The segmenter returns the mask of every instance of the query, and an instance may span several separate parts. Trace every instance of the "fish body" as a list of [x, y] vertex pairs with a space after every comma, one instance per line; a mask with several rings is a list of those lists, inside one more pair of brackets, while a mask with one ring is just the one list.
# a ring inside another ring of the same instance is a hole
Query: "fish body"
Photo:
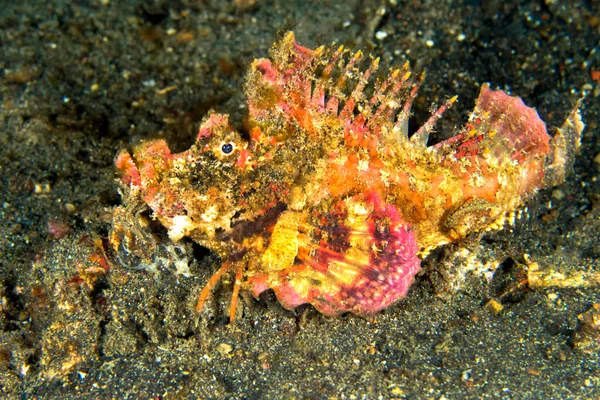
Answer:
[[249, 68], [246, 83], [248, 114], [242, 134], [230, 125], [228, 115], [211, 112], [200, 125], [196, 143], [188, 150], [174, 155], [164, 140], [147, 141], [117, 155], [116, 163], [124, 188], [125, 204], [115, 210], [111, 240], [115, 249], [144, 253], [144, 227], [139, 224], [139, 210], [148, 207], [174, 242], [186, 237], [216, 252], [224, 263], [201, 293], [197, 308], [201, 309], [222, 274], [231, 271], [237, 276], [230, 315], [233, 321], [238, 290], [246, 289], [256, 296], [271, 288], [283, 306], [290, 309], [308, 302], [321, 312], [332, 316], [347, 312], [370, 316], [404, 297], [420, 268], [420, 260], [432, 249], [462, 239], [470, 233], [501, 228], [507, 216], [542, 188], [561, 183], [578, 147], [583, 126], [577, 108], [552, 138], [535, 110], [525, 105], [521, 99], [483, 86], [467, 124], [447, 140], [428, 147], [427, 140], [437, 120], [457, 99], [452, 97], [432, 113], [428, 121], [409, 137], [408, 124], [410, 109], [420, 83], [406, 65], [377, 80], [378, 58], [365, 62], [362, 52], [351, 54], [342, 47], [332, 51], [322, 47], [312, 50], [297, 44], [291, 32], [273, 47], [270, 58], [255, 60]]

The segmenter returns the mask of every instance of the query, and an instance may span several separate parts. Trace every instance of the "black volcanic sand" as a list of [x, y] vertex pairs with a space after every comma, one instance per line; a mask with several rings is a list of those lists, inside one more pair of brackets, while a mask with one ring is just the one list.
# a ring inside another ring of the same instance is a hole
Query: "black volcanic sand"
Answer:
[[[0, 224], [0, 398], [434, 398], [597, 398], [600, 394], [599, 347], [582, 352], [576, 344], [582, 324], [578, 316], [600, 301], [598, 287], [527, 289], [524, 253], [545, 267], [567, 274], [582, 271], [600, 273], [600, 142], [598, 138], [600, 53], [600, 3], [589, 1], [554, 2], [478, 1], [255, 1], [117, 1], [67, 2], [14, 1], [1, 7]], [[522, 97], [552, 128], [560, 125], [576, 101], [587, 93], [581, 110], [587, 126], [573, 175], [561, 186], [541, 192], [528, 206], [528, 214], [515, 228], [473, 239], [468, 247], [482, 258], [506, 258], [493, 277], [469, 274], [456, 293], [449, 289], [448, 273], [466, 268], [459, 263], [449, 270], [451, 248], [429, 256], [408, 297], [370, 321], [351, 315], [328, 319], [309, 307], [286, 312], [268, 295], [261, 301], [246, 299], [234, 330], [225, 325], [230, 284], [222, 284], [208, 310], [200, 317], [193, 311], [198, 293], [218, 265], [218, 257], [196, 247], [190, 276], [177, 275], [171, 267], [152, 272], [127, 268], [112, 261], [105, 272], [98, 252], [106, 243], [113, 206], [120, 204], [113, 161], [118, 150], [148, 138], [164, 137], [177, 152], [190, 146], [201, 117], [211, 108], [230, 113], [238, 124], [244, 117], [243, 81], [247, 63], [267, 55], [270, 44], [288, 30], [295, 30], [298, 42], [311, 47], [335, 42], [380, 56], [383, 69], [410, 60], [416, 71], [427, 70], [427, 78], [414, 108], [414, 126], [426, 120], [429, 106], [457, 94], [460, 100], [439, 125], [437, 141], [465, 120], [484, 81]], [[504, 308], [496, 314], [485, 304], [495, 298]]]

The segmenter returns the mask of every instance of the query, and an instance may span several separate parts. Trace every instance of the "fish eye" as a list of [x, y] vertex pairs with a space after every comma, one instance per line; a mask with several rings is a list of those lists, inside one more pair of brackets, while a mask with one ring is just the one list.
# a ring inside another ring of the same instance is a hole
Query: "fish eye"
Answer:
[[234, 147], [232, 143], [226, 143], [221, 146], [221, 150], [224, 154], [228, 155], [229, 154], [233, 151]]

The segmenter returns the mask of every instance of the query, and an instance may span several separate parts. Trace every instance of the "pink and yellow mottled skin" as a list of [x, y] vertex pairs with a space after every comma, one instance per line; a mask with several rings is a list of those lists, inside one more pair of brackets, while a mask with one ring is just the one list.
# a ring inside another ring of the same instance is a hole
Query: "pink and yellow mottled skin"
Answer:
[[234, 271], [236, 279], [230, 316], [233, 321], [238, 292], [242, 287], [256, 296], [272, 288], [283, 306], [290, 309], [307, 302], [328, 316], [348, 312], [370, 316], [405, 296], [420, 268], [420, 256], [441, 245], [458, 240], [473, 232], [501, 227], [504, 218], [540, 189], [560, 182], [578, 144], [583, 125], [576, 109], [553, 139], [535, 111], [520, 100], [484, 85], [468, 123], [449, 139], [428, 148], [427, 141], [437, 119], [457, 100], [453, 97], [443, 104], [419, 130], [408, 138], [408, 117], [420, 82], [412, 79], [408, 66], [390, 72], [387, 78], [373, 83], [379, 60], [372, 60], [365, 70], [359, 69], [363, 56], [360, 52], [348, 56], [345, 50], [308, 49], [297, 44], [291, 32], [273, 48], [271, 59], [256, 60], [250, 67], [247, 79], [248, 114], [245, 136], [230, 126], [227, 115], [210, 113], [201, 124], [196, 143], [187, 151], [173, 155], [164, 140], [140, 143], [131, 154], [123, 150], [115, 160], [126, 190], [125, 205], [116, 209], [111, 240], [115, 248], [139, 254], [145, 239], [136, 237], [134, 210], [147, 205], [175, 242], [186, 236], [221, 255], [224, 264], [201, 293], [197, 308], [202, 308], [212, 288], [226, 271]]

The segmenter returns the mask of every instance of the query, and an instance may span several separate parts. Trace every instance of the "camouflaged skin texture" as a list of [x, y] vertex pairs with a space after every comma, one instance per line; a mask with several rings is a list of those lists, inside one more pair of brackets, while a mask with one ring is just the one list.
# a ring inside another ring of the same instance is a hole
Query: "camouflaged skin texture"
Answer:
[[459, 240], [472, 232], [501, 228], [507, 217], [541, 188], [561, 183], [578, 147], [583, 124], [576, 108], [552, 138], [535, 110], [526, 106], [521, 99], [483, 86], [467, 124], [446, 141], [427, 147], [428, 136], [441, 114], [457, 100], [454, 96], [437, 109], [426, 123], [409, 137], [408, 124], [411, 106], [422, 79], [413, 77], [407, 64], [376, 80], [379, 59], [364, 60], [362, 52], [350, 53], [341, 47], [334, 51], [323, 47], [313, 50], [298, 45], [291, 33], [273, 47], [270, 58], [255, 60], [250, 66], [245, 87], [249, 110], [243, 134], [230, 127], [227, 114], [210, 113], [201, 124], [196, 143], [187, 151], [173, 155], [164, 140], [147, 141], [119, 154], [115, 162], [122, 178], [125, 203], [115, 209], [111, 241], [116, 251], [133, 254], [142, 259], [150, 259], [157, 244], [140, 212], [149, 207], [152, 217], [165, 226], [172, 241], [188, 237], [220, 255], [224, 263], [200, 294], [199, 310], [224, 272], [232, 271], [236, 277], [230, 318], [234, 317], [238, 291], [245, 288], [255, 296], [272, 288], [283, 306], [290, 309], [307, 302], [328, 316], [348, 312], [368, 316], [404, 297], [420, 268], [420, 258], [436, 247]]

